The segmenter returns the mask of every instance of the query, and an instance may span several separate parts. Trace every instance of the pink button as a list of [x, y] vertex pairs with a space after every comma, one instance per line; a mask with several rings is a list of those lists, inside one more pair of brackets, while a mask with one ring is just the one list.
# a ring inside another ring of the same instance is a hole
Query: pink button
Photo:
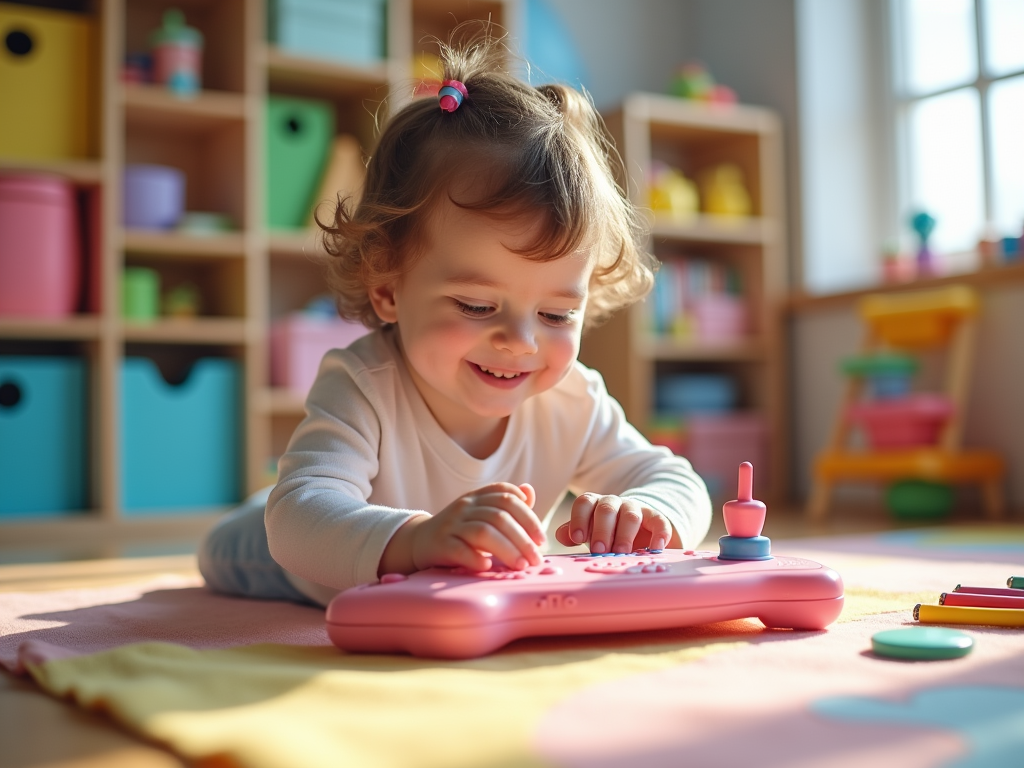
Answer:
[[637, 565], [626, 568], [626, 573], [636, 574], [644, 572], [644, 566], [638, 565]]
[[666, 572], [670, 570], [670, 566], [662, 564], [659, 564], [655, 566], [656, 572]]
[[543, 575], [559, 575], [563, 572], [561, 568], [552, 566], [549, 566], [542, 569], [539, 573]]
[[657, 568], [654, 564], [650, 564], [643, 566], [642, 571], [644, 573], [652, 573], [656, 572]]
[[387, 584], [399, 582], [406, 580], [408, 578], [405, 574], [397, 573], [388, 573], [380, 576], [380, 584]]

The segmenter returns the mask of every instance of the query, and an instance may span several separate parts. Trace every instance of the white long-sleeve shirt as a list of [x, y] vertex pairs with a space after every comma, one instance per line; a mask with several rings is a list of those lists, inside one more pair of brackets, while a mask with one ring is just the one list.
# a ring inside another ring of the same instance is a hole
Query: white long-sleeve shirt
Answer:
[[536, 491], [535, 509], [546, 527], [567, 490], [631, 497], [667, 516], [685, 547], [695, 547], [709, 530], [712, 507], [704, 483], [685, 460], [649, 443], [627, 422], [619, 404], [610, 397], [599, 374], [577, 362], [560, 384], [525, 401], [510, 417], [499, 449], [483, 460], [469, 455], [441, 429], [414, 385], [391, 330], [374, 331], [343, 350], [333, 350], [325, 356], [306, 403], [307, 416], [298, 427], [279, 465], [279, 480], [266, 505], [266, 522], [270, 551], [300, 591], [324, 605], [341, 589], [376, 581], [379, 561], [391, 537], [411, 516], [437, 513], [463, 494], [493, 482], [531, 483]]

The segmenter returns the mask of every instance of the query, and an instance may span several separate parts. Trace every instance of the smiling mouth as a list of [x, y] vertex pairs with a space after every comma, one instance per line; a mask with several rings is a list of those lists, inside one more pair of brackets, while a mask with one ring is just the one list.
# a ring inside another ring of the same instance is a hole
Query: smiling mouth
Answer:
[[478, 364], [474, 364], [478, 369], [487, 374], [499, 379], [513, 379], [522, 375], [522, 372], [502, 372], [493, 370]]

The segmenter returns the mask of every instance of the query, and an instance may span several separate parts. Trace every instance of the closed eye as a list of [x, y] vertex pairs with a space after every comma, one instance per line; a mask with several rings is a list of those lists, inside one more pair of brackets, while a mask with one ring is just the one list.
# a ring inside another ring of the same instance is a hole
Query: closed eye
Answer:
[[457, 309], [464, 314], [474, 317], [481, 317], [486, 315], [491, 312], [493, 308], [489, 306], [472, 305], [457, 299], [453, 299]]
[[576, 310], [571, 310], [564, 314], [558, 314], [554, 313], [542, 312], [539, 314], [547, 321], [555, 325], [565, 325], [573, 322], [576, 316], [577, 312]]

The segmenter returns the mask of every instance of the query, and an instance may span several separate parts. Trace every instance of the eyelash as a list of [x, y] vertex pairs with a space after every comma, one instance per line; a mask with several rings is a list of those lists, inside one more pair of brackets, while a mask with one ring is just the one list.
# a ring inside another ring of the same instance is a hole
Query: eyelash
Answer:
[[[464, 314], [473, 317], [484, 317], [492, 308], [487, 306], [471, 305], [456, 299], [455, 302], [457, 309]], [[541, 317], [555, 325], [566, 325], [572, 322], [576, 313], [575, 309], [570, 311], [563, 315], [552, 313], [540, 313]]]

